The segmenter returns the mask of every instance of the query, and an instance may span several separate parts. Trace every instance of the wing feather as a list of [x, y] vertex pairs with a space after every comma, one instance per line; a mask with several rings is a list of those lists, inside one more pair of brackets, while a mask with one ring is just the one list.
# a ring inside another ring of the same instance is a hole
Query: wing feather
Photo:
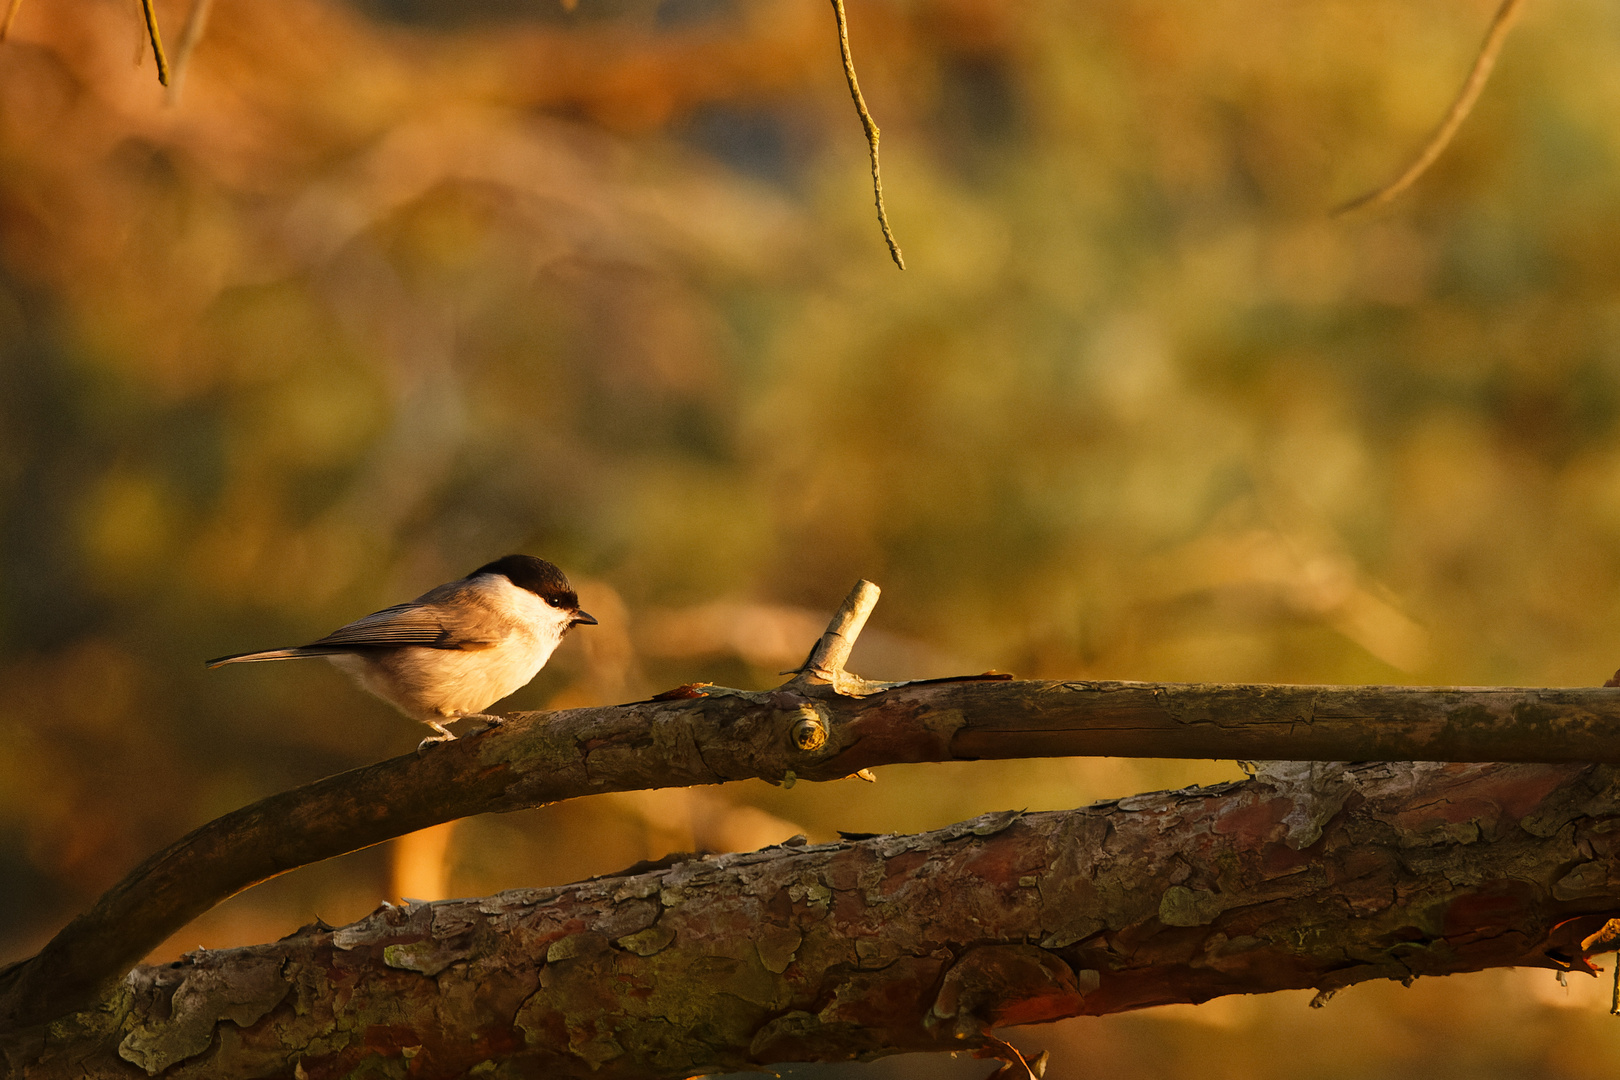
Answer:
[[469, 651], [496, 648], [512, 631], [512, 620], [473, 598], [463, 596], [458, 582], [439, 587], [411, 602], [386, 608], [350, 623], [313, 642], [299, 647], [230, 655], [206, 662], [209, 668], [229, 663], [252, 662], [333, 655], [360, 650], [414, 647]]
[[498, 643], [499, 636], [494, 627], [483, 625], [484, 620], [468, 619], [465, 613], [434, 605], [407, 603], [384, 609], [350, 623], [300, 649], [341, 651], [352, 648], [396, 648], [412, 646], [451, 650], [488, 648]]

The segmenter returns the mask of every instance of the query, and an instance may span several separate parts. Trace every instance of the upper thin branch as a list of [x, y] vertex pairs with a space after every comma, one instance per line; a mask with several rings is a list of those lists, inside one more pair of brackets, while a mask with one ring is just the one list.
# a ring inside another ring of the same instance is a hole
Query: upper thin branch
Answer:
[[1385, 185], [1343, 204], [1334, 211], [1335, 216], [1349, 213], [1361, 208], [1391, 202], [1421, 177], [1443, 152], [1473, 108], [1488, 80], [1508, 35], [1522, 8], [1524, 0], [1504, 0], [1493, 20], [1472, 67], [1452, 105], [1428, 141], [1404, 171]]
[[868, 109], [859, 87], [849, 42], [846, 13], [843, 0], [832, 0], [844, 73], [868, 142], [876, 208], [882, 234], [894, 262], [901, 271], [906, 268], [901, 252], [888, 221], [884, 203], [879, 162], [879, 148], [880, 132]]

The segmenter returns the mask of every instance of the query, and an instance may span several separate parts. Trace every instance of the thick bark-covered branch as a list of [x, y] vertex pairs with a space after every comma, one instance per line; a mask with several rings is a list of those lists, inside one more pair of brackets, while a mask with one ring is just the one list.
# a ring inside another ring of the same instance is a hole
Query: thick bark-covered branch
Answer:
[[664, 870], [471, 900], [387, 907], [344, 929], [308, 928], [272, 945], [193, 954], [176, 964], [136, 969], [106, 1006], [6, 1043], [12, 1075], [31, 1078], [83, 1077], [414, 1076], [678, 1077], [779, 1063], [985, 1046], [988, 1028], [1287, 988], [1335, 989], [1367, 979], [1437, 975], [1511, 965], [1587, 970], [1581, 941], [1619, 911], [1617, 770], [1577, 765], [1276, 764], [1245, 783], [1134, 797], [1067, 812], [993, 814], [938, 832], [695, 859]]
[[447, 820], [479, 813], [509, 811], [593, 793], [715, 783], [750, 778], [831, 780], [870, 766], [894, 763], [1077, 755], [1310, 760], [1620, 762], [1620, 689], [1420, 688], [943, 680], [882, 687], [849, 678], [835, 686], [802, 675], [776, 691], [751, 693], [712, 687], [686, 690], [688, 696], [612, 707], [517, 715], [497, 728], [275, 796], [211, 822], [150, 859], [58, 935], [40, 955], [0, 976], [0, 1029], [49, 1019], [77, 1008], [195, 916], [243, 889], [281, 873]]

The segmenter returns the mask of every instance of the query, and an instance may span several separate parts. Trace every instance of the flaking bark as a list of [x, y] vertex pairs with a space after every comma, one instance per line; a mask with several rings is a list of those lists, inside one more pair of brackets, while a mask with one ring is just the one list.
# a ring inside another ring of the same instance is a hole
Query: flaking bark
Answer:
[[[897, 763], [1080, 755], [1309, 760], [1620, 762], [1620, 689], [1429, 688], [997, 681], [982, 677], [885, 686], [839, 673], [837, 686], [802, 675], [775, 691], [753, 693], [715, 687], [687, 688], [683, 697], [598, 708], [516, 715], [494, 729], [277, 795], [207, 824], [147, 861], [57, 936], [40, 955], [0, 975], [0, 1030], [39, 1023], [80, 1008], [191, 919], [247, 887], [289, 870], [435, 824], [478, 813], [510, 811], [595, 793], [717, 783], [748, 778], [832, 780], [871, 766]], [[811, 746], [794, 735], [807, 723], [823, 727], [825, 738]]]
[[344, 929], [307, 928], [273, 945], [192, 954], [173, 965], [137, 968], [101, 1008], [5, 1041], [11, 1075], [33, 1078], [347, 1076], [648, 1078], [925, 1050], [979, 1048], [989, 1028], [1288, 988], [1338, 989], [1353, 983], [1515, 966], [1589, 970], [1579, 942], [1620, 911], [1618, 772], [1603, 765], [1276, 764], [1243, 783], [1133, 797], [1068, 812], [991, 814], [939, 832], [694, 859], [665, 870], [469, 900], [384, 908]]

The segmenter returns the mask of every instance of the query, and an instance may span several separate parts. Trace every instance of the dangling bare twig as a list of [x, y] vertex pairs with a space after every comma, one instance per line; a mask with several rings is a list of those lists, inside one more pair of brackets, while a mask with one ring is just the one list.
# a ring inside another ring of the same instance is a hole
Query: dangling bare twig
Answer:
[[836, 19], [843, 66], [852, 97], [868, 141], [877, 212], [881, 229], [892, 258], [898, 268], [905, 270], [903, 257], [888, 221], [884, 205], [879, 165], [879, 129], [872, 118], [859, 88], [848, 37], [847, 20], [843, 0], [832, 0]]
[[164, 86], [169, 86], [169, 66], [162, 44], [155, 12], [152, 0], [142, 0], [142, 7], [147, 30], [157, 67], [159, 83]]
[[1388, 184], [1342, 205], [1333, 212], [1336, 217], [1367, 206], [1386, 204], [1394, 200], [1421, 176], [1443, 152], [1473, 108], [1493, 69], [1508, 34], [1523, 6], [1524, 0], [1504, 0], [1495, 16], [1473, 65], [1456, 99], [1426, 145], [1406, 169]]
[[988, 1044], [988, 1049], [975, 1056], [993, 1056], [1002, 1061], [1004, 1065], [985, 1080], [1018, 1080], [1020, 1068], [1026, 1080], [1043, 1080], [1051, 1052], [1043, 1050], [1032, 1063], [1013, 1045], [986, 1032], [984, 1036]]
[[0, 43], [4, 42], [8, 36], [21, 5], [21, 0], [10, 0], [3, 21], [0, 21]]
[[169, 84], [166, 97], [168, 104], [173, 105], [178, 103], [182, 86], [191, 56], [202, 36], [213, 4], [213, 0], [194, 0], [182, 31], [173, 62], [172, 80]]

